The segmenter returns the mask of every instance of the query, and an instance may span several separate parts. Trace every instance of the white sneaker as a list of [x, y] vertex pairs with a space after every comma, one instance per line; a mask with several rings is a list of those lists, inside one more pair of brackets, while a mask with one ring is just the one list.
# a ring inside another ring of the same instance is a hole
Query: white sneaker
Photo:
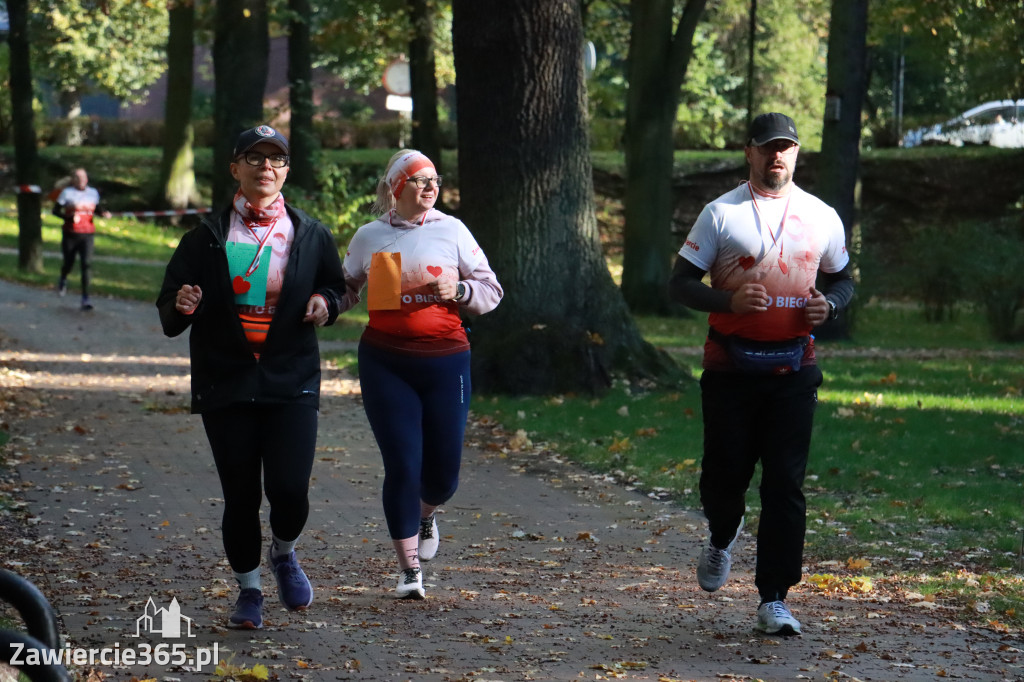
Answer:
[[758, 620], [756, 629], [769, 634], [777, 634], [785, 636], [797, 635], [801, 634], [801, 625], [792, 615], [783, 600], [763, 603], [757, 610]]
[[432, 514], [430, 517], [421, 519], [420, 523], [418, 556], [420, 560], [429, 561], [435, 557], [439, 546], [439, 539], [438, 528], [436, 520], [436, 515]]
[[709, 540], [707, 546], [703, 549], [698, 563], [697, 572], [698, 583], [703, 590], [710, 592], [716, 591], [724, 585], [728, 578], [731, 567], [731, 552], [744, 525], [744, 520], [742, 517], [733, 539], [725, 549], [716, 548]]
[[397, 597], [401, 599], [425, 599], [425, 592], [423, 587], [421, 571], [419, 567], [402, 570], [399, 574], [396, 592]]

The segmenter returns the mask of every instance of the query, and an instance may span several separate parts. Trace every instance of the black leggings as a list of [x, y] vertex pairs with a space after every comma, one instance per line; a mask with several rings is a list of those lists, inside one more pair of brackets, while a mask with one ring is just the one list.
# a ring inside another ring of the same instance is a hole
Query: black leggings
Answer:
[[82, 296], [87, 296], [91, 279], [91, 265], [94, 249], [94, 233], [80, 234], [63, 234], [61, 245], [62, 249], [63, 261], [60, 273], [60, 279], [65, 280], [72, 270], [76, 256], [80, 258]]
[[234, 405], [201, 415], [217, 468], [224, 496], [224, 511], [222, 524], [223, 544], [233, 572], [244, 573], [255, 569], [260, 565], [262, 540], [259, 513], [264, 489], [270, 508], [269, 520], [273, 535], [284, 541], [292, 541], [300, 535], [308, 516], [308, 489], [315, 449], [318, 411], [313, 406], [284, 404]]

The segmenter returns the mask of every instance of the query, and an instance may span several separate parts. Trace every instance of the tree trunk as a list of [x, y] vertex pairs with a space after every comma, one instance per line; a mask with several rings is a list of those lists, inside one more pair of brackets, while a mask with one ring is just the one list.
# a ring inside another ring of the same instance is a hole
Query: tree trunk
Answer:
[[268, 75], [269, 38], [266, 0], [218, 0], [216, 7], [213, 55], [215, 78], [215, 139], [213, 159], [213, 202], [215, 206], [230, 202], [236, 184], [228, 171], [233, 149], [237, 136], [245, 129], [263, 123], [263, 99]]
[[288, 73], [290, 88], [289, 92], [291, 111], [289, 138], [291, 153], [289, 184], [300, 188], [311, 194], [316, 190], [314, 163], [318, 148], [317, 139], [313, 129], [314, 104], [313, 99], [311, 29], [312, 13], [310, 0], [289, 0], [289, 7], [294, 17], [290, 23], [288, 46]]
[[413, 30], [413, 38], [410, 44], [410, 81], [413, 104], [412, 119], [412, 146], [422, 152], [433, 161], [438, 174], [442, 174], [441, 148], [437, 108], [438, 101], [434, 49], [432, 11], [427, 0], [409, 0], [409, 12]]
[[194, 129], [192, 121], [193, 63], [195, 10], [192, 0], [183, 0], [169, 4], [169, 20], [167, 97], [165, 102], [164, 135], [156, 206], [174, 209], [185, 209], [198, 202], [194, 168]]
[[673, 0], [633, 0], [631, 7], [632, 20], [628, 75], [629, 85], [626, 110], [626, 182], [624, 219], [622, 293], [632, 312], [665, 315], [673, 310], [666, 287], [677, 248], [671, 231], [673, 210], [672, 189], [674, 155], [673, 132], [681, 87], [692, 51], [693, 35], [706, 0], [689, 0], [673, 36]]
[[7, 7], [10, 29], [8, 40], [9, 48], [9, 77], [14, 135], [16, 184], [25, 190], [17, 194], [17, 203], [19, 230], [18, 245], [18, 266], [21, 271], [43, 273], [43, 252], [41, 210], [41, 195], [38, 190], [39, 176], [39, 161], [33, 114], [33, 96], [28, 28], [28, 0], [8, 0]]
[[[833, 0], [828, 45], [826, 103], [821, 151], [818, 162], [818, 176], [816, 192], [821, 199], [836, 209], [845, 227], [848, 248], [855, 255], [859, 229], [857, 210], [859, 201], [859, 151], [862, 111], [867, 82], [867, 52], [866, 43], [868, 0]], [[848, 314], [817, 329], [816, 336], [823, 339], [849, 338], [850, 326]]]
[[58, 94], [58, 101], [61, 115], [62, 123], [56, 130], [55, 139], [55, 144], [73, 147], [82, 146], [85, 139], [85, 132], [83, 128], [81, 98], [80, 92], [75, 89], [62, 91]]
[[477, 0], [454, 0], [453, 31], [459, 134], [460, 214], [480, 241], [506, 293], [498, 309], [472, 322], [474, 384], [483, 391], [517, 394], [545, 394], [574, 391], [600, 392], [610, 386], [614, 375], [652, 380], [678, 379], [681, 373], [669, 357], [643, 341], [609, 273], [602, 254], [595, 215], [582, 62], [582, 30], [577, 0], [524, 0], [514, 3], [484, 3]]

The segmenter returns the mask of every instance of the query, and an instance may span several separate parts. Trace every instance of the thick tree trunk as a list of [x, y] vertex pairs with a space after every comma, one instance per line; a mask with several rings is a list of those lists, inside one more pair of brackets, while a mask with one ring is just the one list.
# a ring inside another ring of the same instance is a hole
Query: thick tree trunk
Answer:
[[310, 0], [289, 0], [289, 8], [294, 14], [290, 27], [288, 46], [288, 68], [291, 113], [289, 139], [291, 150], [291, 160], [288, 183], [311, 193], [317, 188], [314, 167], [315, 157], [318, 150], [317, 138], [313, 130], [314, 105], [313, 100], [311, 30], [312, 13]]
[[678, 246], [672, 240], [672, 178], [674, 158], [673, 132], [681, 87], [692, 51], [693, 34], [706, 0], [690, 0], [673, 34], [673, 0], [633, 0], [631, 7], [632, 22], [628, 74], [629, 85], [626, 112], [626, 183], [624, 225], [622, 293], [632, 312], [664, 315], [673, 311], [666, 285]]
[[28, 0], [8, 0], [7, 7], [10, 29], [8, 40], [10, 53], [9, 62], [9, 75], [15, 154], [15, 176], [17, 185], [27, 191], [20, 191], [17, 196], [17, 204], [19, 229], [18, 248], [18, 265], [20, 270], [39, 273], [43, 272], [43, 246], [41, 228], [41, 194], [37, 191], [39, 180], [39, 161], [33, 114], [33, 96], [28, 28]]
[[434, 163], [438, 174], [443, 174], [437, 106], [438, 100], [434, 48], [432, 11], [427, 0], [408, 0], [410, 17], [413, 29], [413, 38], [410, 44], [410, 75], [411, 95], [413, 100], [412, 123], [412, 146], [427, 155]]
[[518, 394], [543, 394], [572, 391], [599, 392], [609, 387], [614, 375], [655, 380], [679, 379], [679, 371], [669, 357], [643, 341], [609, 273], [602, 254], [593, 206], [593, 184], [587, 132], [585, 94], [581, 59], [582, 33], [578, 3], [574, 0], [525, 0], [515, 3], [483, 3], [478, 0], [454, 0], [453, 40], [457, 81], [461, 215], [481, 243], [505, 289], [505, 298], [496, 311], [472, 321], [474, 383], [484, 391]]
[[[847, 246], [855, 255], [859, 229], [857, 210], [859, 201], [859, 152], [862, 110], [867, 84], [867, 52], [866, 43], [868, 0], [833, 0], [831, 16], [827, 64], [827, 99], [816, 191], [819, 197], [834, 208], [842, 219], [846, 232]], [[816, 331], [818, 338], [850, 338], [850, 315], [842, 315], [838, 320], [827, 323]]]
[[233, 148], [238, 135], [247, 128], [263, 123], [263, 98], [267, 80], [269, 49], [268, 14], [265, 0], [219, 0], [216, 4], [214, 48], [213, 52], [215, 79], [215, 138], [213, 160], [213, 204], [229, 203], [236, 184], [228, 171]]
[[174, 209], [184, 209], [198, 202], [194, 168], [194, 131], [192, 120], [193, 65], [195, 9], [192, 0], [182, 0], [169, 5], [169, 18], [167, 98], [165, 103], [164, 138], [156, 205]]

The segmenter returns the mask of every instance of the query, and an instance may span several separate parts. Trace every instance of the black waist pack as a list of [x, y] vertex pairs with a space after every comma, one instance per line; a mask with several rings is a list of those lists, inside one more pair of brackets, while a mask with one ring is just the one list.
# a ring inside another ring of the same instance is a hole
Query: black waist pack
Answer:
[[733, 335], [724, 335], [710, 327], [708, 337], [724, 347], [738, 371], [755, 374], [786, 374], [799, 371], [810, 338], [806, 336], [780, 341], [757, 341]]

